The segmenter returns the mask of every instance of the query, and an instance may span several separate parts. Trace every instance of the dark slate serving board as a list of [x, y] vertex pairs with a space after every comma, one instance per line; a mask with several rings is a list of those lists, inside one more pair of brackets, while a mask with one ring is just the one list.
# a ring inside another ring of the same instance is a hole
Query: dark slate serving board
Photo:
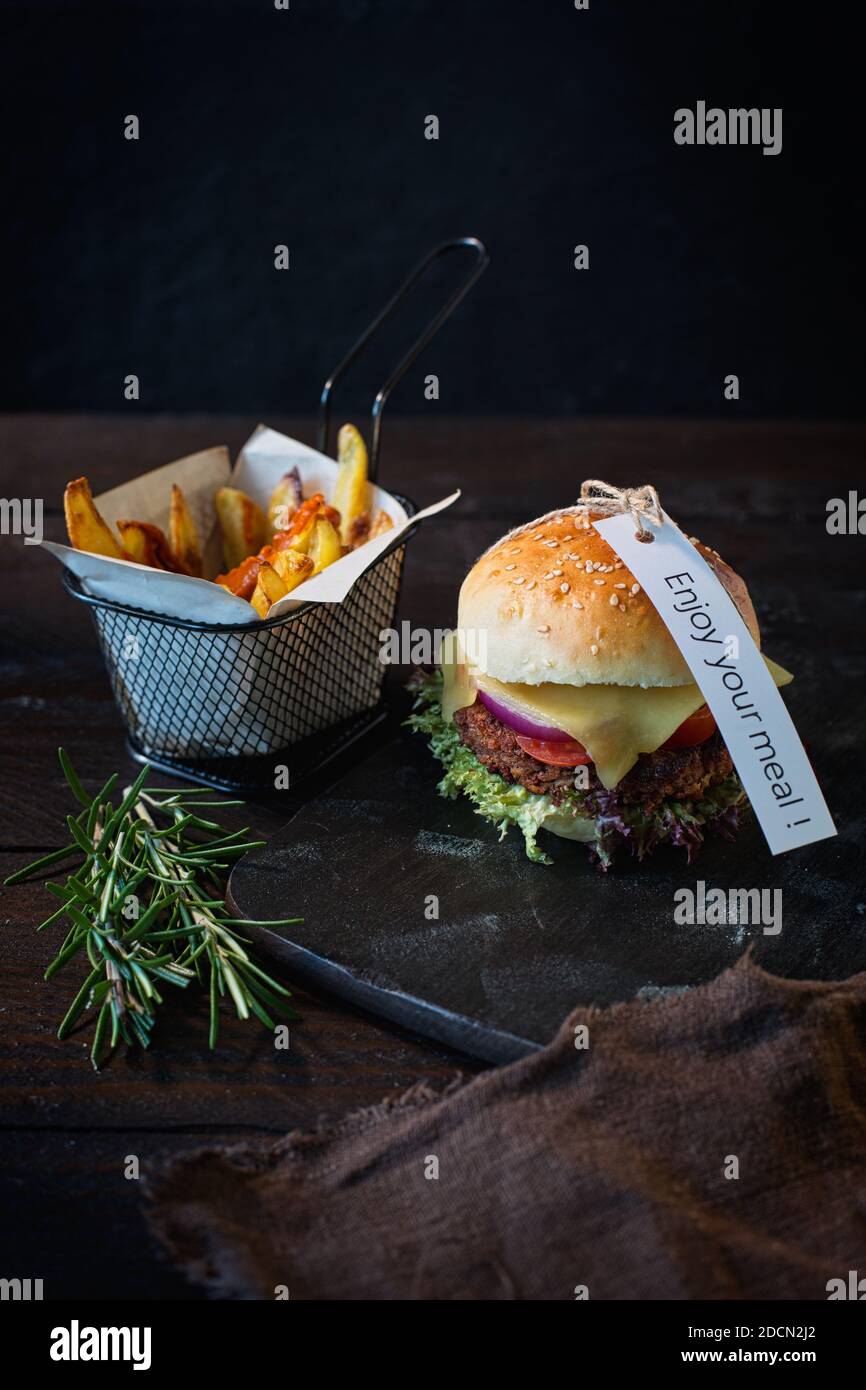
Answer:
[[[639, 866], [628, 855], [606, 877], [592, 867], [585, 847], [545, 835], [541, 838], [556, 862], [547, 868], [528, 861], [515, 831], [503, 842], [464, 800], [449, 802], [436, 795], [438, 767], [421, 737], [403, 730], [308, 805], [264, 848], [248, 855], [233, 871], [229, 893], [239, 917], [304, 916], [303, 924], [278, 930], [251, 928], [251, 933], [295, 975], [398, 1023], [490, 1061], [509, 1061], [546, 1043], [576, 1005], [603, 1005], [704, 983], [738, 959], [753, 940], [756, 961], [775, 974], [803, 978], [840, 978], [866, 966], [862, 825], [853, 824], [838, 838], [773, 859], [751, 816], [734, 844], [713, 837], [691, 867], [680, 850], [663, 849]], [[675, 892], [700, 880], [713, 887], [782, 888], [783, 927], [779, 936], [765, 936], [760, 926], [675, 924]], [[439, 898], [438, 921], [424, 915], [430, 894]]]

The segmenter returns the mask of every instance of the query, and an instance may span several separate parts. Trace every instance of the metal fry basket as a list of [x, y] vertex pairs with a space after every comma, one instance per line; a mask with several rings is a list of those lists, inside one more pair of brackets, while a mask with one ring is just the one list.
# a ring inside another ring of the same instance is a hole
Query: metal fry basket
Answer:
[[[184, 621], [98, 598], [86, 592], [78, 578], [66, 569], [62, 577], [69, 594], [90, 607], [117, 705], [125, 721], [132, 756], [175, 775], [222, 789], [260, 795], [274, 792], [277, 770], [285, 765], [292, 785], [339, 754], [384, 717], [382, 691], [385, 669], [379, 658], [381, 632], [395, 624], [406, 546], [417, 528], [411, 527], [373, 561], [340, 604], [306, 603], [286, 615], [249, 624], [209, 624]], [[375, 398], [371, 413], [370, 478], [376, 479], [381, 440], [382, 412], [390, 392], [484, 270], [489, 259], [484, 245], [475, 238], [461, 238], [439, 245], [416, 266], [328, 379], [321, 394], [317, 447], [328, 452], [332, 389], [435, 261], [461, 248], [473, 252], [473, 266], [396, 367]], [[411, 517], [417, 509], [410, 500], [394, 492]]]

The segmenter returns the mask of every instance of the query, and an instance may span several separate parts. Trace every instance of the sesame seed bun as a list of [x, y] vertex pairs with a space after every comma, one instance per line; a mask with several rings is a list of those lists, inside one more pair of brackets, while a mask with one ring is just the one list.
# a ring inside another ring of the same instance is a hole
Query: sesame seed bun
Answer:
[[[486, 552], [468, 574], [459, 593], [458, 628], [481, 636], [475, 647], [478, 672], [508, 683], [642, 686], [677, 686], [693, 683], [693, 676], [659, 615], [628, 568], [591, 524], [596, 515], [588, 517], [573, 509], [563, 509], [511, 532]], [[761, 637], [745, 582], [712, 550], [690, 538], [724, 586], [758, 645]]]

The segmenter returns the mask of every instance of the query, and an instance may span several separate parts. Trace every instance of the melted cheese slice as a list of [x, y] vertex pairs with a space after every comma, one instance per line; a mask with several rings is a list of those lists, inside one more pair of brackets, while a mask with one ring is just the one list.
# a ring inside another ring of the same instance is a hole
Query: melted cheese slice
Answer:
[[[697, 684], [650, 688], [591, 685], [576, 687], [548, 683], [539, 685], [506, 684], [472, 671], [466, 663], [448, 660], [447, 651], [443, 650], [443, 717], [450, 722], [456, 710], [472, 705], [477, 697], [477, 686], [493, 697], [516, 706], [532, 720], [561, 729], [585, 746], [606, 789], [614, 788], [636, 762], [639, 754], [655, 752], [691, 714], [706, 702]], [[763, 658], [777, 686], [787, 685], [794, 677], [767, 657]]]

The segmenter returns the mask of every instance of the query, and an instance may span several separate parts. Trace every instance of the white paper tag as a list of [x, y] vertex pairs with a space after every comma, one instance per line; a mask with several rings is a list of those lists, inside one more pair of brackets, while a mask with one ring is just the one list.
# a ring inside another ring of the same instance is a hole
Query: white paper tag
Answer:
[[773, 855], [836, 835], [836, 829], [796, 729], [750, 633], [729, 595], [700, 554], [666, 513], [661, 528], [650, 524], [654, 539], [652, 544], [636, 540], [634, 519], [628, 514], [620, 514], [591, 523], [635, 575], [675, 640], [711, 710]]

